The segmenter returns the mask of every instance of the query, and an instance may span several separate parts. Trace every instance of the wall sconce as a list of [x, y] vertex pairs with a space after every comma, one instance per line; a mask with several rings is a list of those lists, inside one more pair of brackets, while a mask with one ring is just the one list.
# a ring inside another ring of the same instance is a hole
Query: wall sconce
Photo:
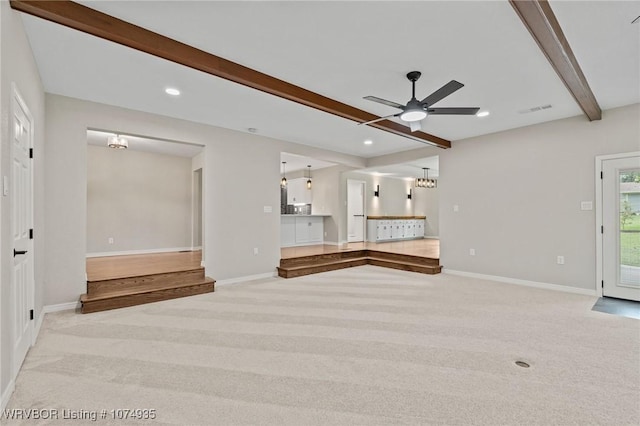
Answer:
[[377, 185], [376, 188], [375, 192], [374, 190], [374, 195], [375, 197], [379, 197], [380, 192], [379, 185]]
[[413, 189], [409, 188], [409, 191], [407, 195], [407, 199], [410, 200], [412, 199], [412, 190]]

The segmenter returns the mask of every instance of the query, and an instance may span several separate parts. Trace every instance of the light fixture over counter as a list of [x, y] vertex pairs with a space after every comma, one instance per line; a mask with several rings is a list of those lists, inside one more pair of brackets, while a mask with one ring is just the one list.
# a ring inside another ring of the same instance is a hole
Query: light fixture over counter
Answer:
[[282, 163], [282, 170], [283, 176], [280, 183], [281, 187], [283, 188], [287, 186], [286, 171], [285, 169], [286, 163], [284, 160]]
[[126, 138], [119, 136], [121, 135], [113, 135], [115, 136], [110, 136], [107, 141], [107, 143], [108, 147], [116, 149], [124, 149], [128, 148], [128, 142]]
[[306, 186], [308, 190], [311, 190], [312, 186], [311, 173], [311, 165], [307, 165], [308, 171], [308, 179], [306, 183]]
[[429, 168], [423, 168], [423, 177], [421, 178], [416, 178], [415, 183], [415, 187], [418, 188], [436, 188], [437, 186], [437, 180], [435, 179], [430, 179], [428, 176], [428, 172]]

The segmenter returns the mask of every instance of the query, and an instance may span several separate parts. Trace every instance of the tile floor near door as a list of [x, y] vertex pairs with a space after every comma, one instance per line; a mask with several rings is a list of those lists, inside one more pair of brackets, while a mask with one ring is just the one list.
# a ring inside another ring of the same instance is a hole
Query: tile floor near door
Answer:
[[439, 239], [419, 239], [413, 240], [386, 242], [377, 243], [373, 242], [368, 242], [350, 243], [345, 247], [340, 247], [336, 245], [318, 245], [281, 248], [281, 258], [285, 259], [290, 258], [298, 257], [358, 250], [369, 249], [386, 252], [439, 259]]

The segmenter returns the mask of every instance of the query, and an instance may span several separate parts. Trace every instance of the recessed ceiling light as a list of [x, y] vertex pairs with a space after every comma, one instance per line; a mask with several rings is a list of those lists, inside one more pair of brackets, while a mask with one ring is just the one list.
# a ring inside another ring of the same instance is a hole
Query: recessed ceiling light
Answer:
[[365, 140], [364, 143], [366, 145], [371, 145], [373, 144], [372, 140]]
[[476, 114], [478, 118], [479, 117], [485, 117], [491, 114], [487, 111], [481, 111]]
[[175, 88], [169, 88], [171, 87], [165, 89], [165, 91], [166, 93], [172, 96], [178, 96], [181, 94], [180, 90], [179, 90]]

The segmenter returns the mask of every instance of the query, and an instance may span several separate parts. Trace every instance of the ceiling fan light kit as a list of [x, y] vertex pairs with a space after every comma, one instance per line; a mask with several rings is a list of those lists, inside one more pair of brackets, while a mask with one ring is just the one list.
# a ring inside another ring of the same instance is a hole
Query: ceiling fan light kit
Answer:
[[429, 115], [474, 115], [479, 111], [480, 107], [454, 107], [432, 108], [432, 105], [465, 86], [462, 83], [452, 80], [422, 100], [420, 102], [415, 96], [415, 84], [422, 74], [418, 71], [411, 71], [406, 76], [412, 83], [412, 98], [404, 105], [373, 96], [367, 96], [363, 98], [378, 103], [400, 109], [402, 112], [382, 117], [366, 122], [358, 124], [370, 124], [393, 117], [398, 117], [403, 121], [408, 122], [412, 132], [421, 130], [421, 126], [420, 122]]

